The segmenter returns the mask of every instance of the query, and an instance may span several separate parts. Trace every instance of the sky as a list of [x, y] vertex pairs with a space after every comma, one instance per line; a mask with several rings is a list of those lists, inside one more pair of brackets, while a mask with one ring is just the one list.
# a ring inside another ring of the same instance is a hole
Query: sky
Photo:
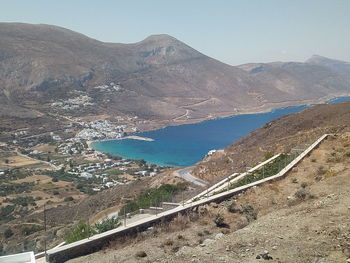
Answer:
[[287, 61], [303, 61], [315, 54], [350, 62], [350, 0], [178, 0], [174, 1], [160, 0], [0, 0], [0, 22], [19, 22], [39, 24], [50, 24], [68, 28], [104, 42], [131, 43], [140, 41], [152, 34], [169, 34], [197, 50], [209, 56], [231, 65], [236, 65], [253, 62]]

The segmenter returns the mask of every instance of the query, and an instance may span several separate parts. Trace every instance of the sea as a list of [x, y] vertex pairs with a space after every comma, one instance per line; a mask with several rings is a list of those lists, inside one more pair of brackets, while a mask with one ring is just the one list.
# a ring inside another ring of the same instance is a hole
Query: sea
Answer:
[[[144, 159], [147, 163], [154, 164], [161, 166], [178, 167], [191, 166], [203, 159], [210, 150], [216, 150], [221, 149], [231, 144], [241, 138], [247, 135], [252, 131], [262, 126], [271, 121], [288, 114], [297, 113], [313, 105], [304, 105], [275, 109], [269, 112], [252, 114], [245, 114], [205, 121], [199, 123], [176, 126], [170, 126], [162, 129], [135, 134], [138, 136], [151, 138], [155, 141], [144, 141], [132, 139], [102, 141], [92, 143], [91, 147], [96, 150], [129, 159]], [[331, 104], [347, 101], [350, 101], [350, 97], [334, 98], [326, 103]]]

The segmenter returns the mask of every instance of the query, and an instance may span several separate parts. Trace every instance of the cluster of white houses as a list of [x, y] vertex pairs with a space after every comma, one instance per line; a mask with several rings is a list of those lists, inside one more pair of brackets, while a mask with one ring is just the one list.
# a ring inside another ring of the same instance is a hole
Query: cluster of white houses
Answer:
[[85, 127], [85, 128], [76, 134], [76, 138], [79, 139], [90, 140], [88, 141], [95, 140], [112, 139], [116, 139], [120, 138], [124, 136], [124, 130], [126, 127], [126, 125], [122, 125], [116, 126], [112, 124], [107, 120], [98, 120], [100, 121], [95, 121], [87, 123], [82, 123], [83, 127]]

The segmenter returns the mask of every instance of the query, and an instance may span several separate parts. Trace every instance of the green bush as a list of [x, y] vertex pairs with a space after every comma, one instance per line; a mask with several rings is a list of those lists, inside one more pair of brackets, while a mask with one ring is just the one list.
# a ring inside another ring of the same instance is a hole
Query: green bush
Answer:
[[265, 152], [264, 157], [265, 160], [267, 160], [273, 157], [273, 153], [271, 152]]
[[215, 223], [217, 227], [221, 227], [225, 225], [224, 220], [224, 215], [220, 213], [219, 213], [215, 216], [214, 223]]
[[120, 211], [123, 212], [129, 213], [137, 210], [143, 208], [147, 208], [151, 206], [155, 206], [160, 204], [163, 201], [170, 201], [169, 199], [174, 195], [186, 189], [186, 184], [182, 183], [180, 183], [175, 185], [170, 184], [166, 184], [161, 186], [158, 188], [151, 188], [137, 197], [137, 199], [126, 204]]
[[23, 197], [19, 196], [13, 199], [8, 199], [8, 201], [17, 205], [21, 205], [21, 206], [25, 207], [29, 205], [34, 205], [36, 204], [34, 198], [31, 196], [25, 196]]
[[108, 231], [112, 229], [114, 229], [121, 225], [121, 223], [118, 217], [114, 217], [110, 218], [107, 218], [100, 222], [95, 224], [95, 229], [96, 229], [98, 233], [102, 233]]
[[66, 243], [72, 243], [79, 240], [90, 237], [91, 236], [95, 234], [96, 234], [96, 232], [94, 228], [86, 224], [85, 222], [81, 221], [74, 227], [74, 228], [65, 235], [64, 239]]
[[69, 196], [70, 197], [66, 197], [65, 196], [64, 201], [69, 202], [69, 201], [73, 201], [75, 199], [73, 197]]
[[297, 190], [294, 195], [295, 195], [296, 198], [303, 200], [307, 197], [307, 190], [306, 192], [305, 188], [300, 188], [302, 189]]
[[258, 170], [257, 170], [252, 173], [247, 175], [236, 183], [231, 186], [230, 189], [236, 188], [244, 185], [252, 183], [271, 176], [275, 175], [280, 171], [293, 160], [295, 156], [286, 154], [284, 154], [286, 153], [282, 154], [271, 162], [267, 164], [263, 167]]

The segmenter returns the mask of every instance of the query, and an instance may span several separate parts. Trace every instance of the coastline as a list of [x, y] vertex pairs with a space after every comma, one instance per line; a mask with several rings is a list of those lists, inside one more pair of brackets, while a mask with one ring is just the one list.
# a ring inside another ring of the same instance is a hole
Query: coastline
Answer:
[[100, 140], [96, 140], [88, 141], [86, 142], [89, 148], [94, 149], [91, 146], [92, 143], [99, 142], [111, 141], [120, 140], [130, 139], [144, 141], [148, 141], [150, 142], [155, 141], [154, 139], [146, 137], [143, 137], [135, 135], [129, 135], [131, 136], [127, 136], [119, 138], [106, 139]]
[[[274, 110], [286, 108], [291, 107], [306, 106], [310, 106], [328, 103], [334, 100], [343, 98], [350, 97], [350, 93], [344, 93], [342, 94], [336, 94], [325, 96], [321, 98], [317, 99], [290, 101], [276, 102], [263, 104], [257, 107], [251, 108], [241, 109], [235, 112], [227, 112], [227, 114], [220, 113], [216, 116], [209, 118], [200, 118], [174, 123], [174, 119], [166, 122], [161, 122], [156, 125], [151, 129], [146, 131], [151, 131], [163, 129], [170, 126], [178, 126], [190, 124], [194, 124], [203, 122], [211, 120], [228, 118], [240, 115], [251, 114], [256, 114], [273, 112]], [[110, 141], [127, 139], [131, 139], [147, 141], [154, 141], [154, 139], [135, 135], [131, 135], [125, 137], [113, 139], [91, 141], [87, 141], [89, 148], [94, 149], [90, 145], [95, 142]], [[216, 150], [222, 150], [221, 148]]]
[[324, 104], [332, 100], [337, 99], [344, 97], [350, 97], [350, 93], [336, 93], [338, 94], [327, 95], [323, 97], [316, 99], [296, 100], [292, 100], [277, 102], [271, 102], [263, 104], [259, 106], [248, 108], [242, 108], [237, 111], [229, 112], [222, 112], [217, 114], [210, 117], [209, 116], [200, 118], [189, 119], [181, 121], [174, 121], [174, 119], [165, 121], [160, 121], [156, 123], [150, 128], [142, 129], [141, 132], [145, 132], [163, 129], [170, 126], [177, 126], [190, 124], [194, 124], [211, 120], [226, 118], [228, 118], [240, 115], [251, 114], [255, 114], [266, 113], [271, 112], [277, 109], [292, 107], [301, 106], [308, 106], [315, 105]]

